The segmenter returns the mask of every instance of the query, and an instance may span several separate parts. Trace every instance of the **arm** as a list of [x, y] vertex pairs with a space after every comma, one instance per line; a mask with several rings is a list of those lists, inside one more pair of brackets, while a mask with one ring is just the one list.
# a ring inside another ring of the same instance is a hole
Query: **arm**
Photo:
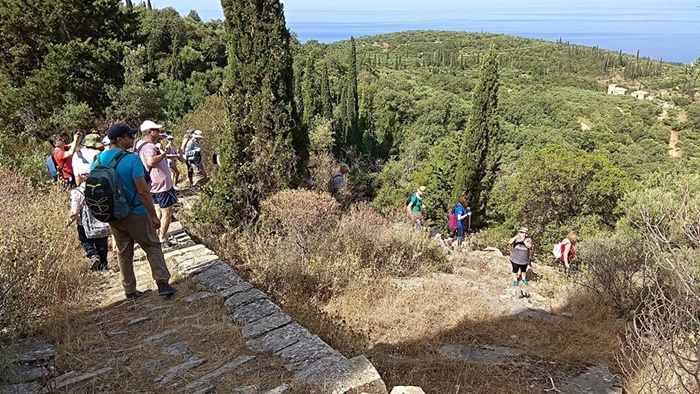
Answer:
[[81, 135], [80, 133], [76, 133], [73, 140], [69, 146], [69, 150], [64, 152], [64, 158], [68, 158], [72, 156], [75, 152], [78, 144], [79, 139], [80, 140]]
[[150, 188], [146, 182], [144, 177], [139, 177], [134, 180], [137, 192], [151, 219], [152, 223], [155, 228], [160, 228], [160, 221], [157, 216], [153, 203], [150, 191]]
[[154, 148], [144, 152], [144, 155], [146, 159], [146, 163], [149, 168], [155, 167], [161, 161], [166, 157], [167, 151], [161, 152], [163, 153], [156, 154], [157, 150], [154, 145]]
[[186, 149], [187, 143], [188, 143], [191, 137], [189, 134], [185, 134], [185, 136], [184, 136], [180, 146], [180, 149], [183, 153]]

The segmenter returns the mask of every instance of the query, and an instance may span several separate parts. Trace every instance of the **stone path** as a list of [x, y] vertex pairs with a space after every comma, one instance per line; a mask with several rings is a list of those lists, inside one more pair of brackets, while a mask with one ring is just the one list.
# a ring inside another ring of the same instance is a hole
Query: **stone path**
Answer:
[[[170, 234], [177, 246], [164, 251], [174, 282], [180, 291], [171, 298], [158, 297], [144, 252], [138, 248], [134, 254], [138, 288], [147, 295], [136, 300], [125, 300], [118, 273], [105, 273], [100, 285], [99, 304], [82, 318], [83, 322], [65, 343], [59, 343], [55, 368], [52, 354], [31, 362], [15, 372], [23, 378], [13, 378], [6, 372], [0, 375], [0, 393], [44, 392], [109, 393], [135, 392], [226, 393], [265, 394], [298, 392], [387, 394], [387, 390], [377, 371], [364, 356], [348, 359], [319, 338], [298, 324], [263, 293], [245, 281], [212, 251], [194, 242], [179, 223], [171, 224]], [[14, 385], [2, 387], [3, 381]]]

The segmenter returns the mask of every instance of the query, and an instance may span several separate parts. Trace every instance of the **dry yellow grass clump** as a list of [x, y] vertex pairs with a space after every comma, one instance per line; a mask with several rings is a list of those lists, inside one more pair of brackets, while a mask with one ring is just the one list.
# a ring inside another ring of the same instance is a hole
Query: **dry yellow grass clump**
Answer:
[[63, 223], [68, 213], [68, 193], [57, 184], [40, 190], [34, 189], [28, 178], [14, 171], [0, 166], [0, 179], [4, 180], [0, 191], [0, 199], [3, 203], [3, 208], [0, 212], [0, 304], [0, 327], [4, 328], [0, 333], [0, 341], [6, 341], [16, 336], [25, 334], [35, 326], [40, 315], [50, 313], [56, 308], [83, 296], [92, 282], [87, 273], [87, 263], [74, 228], [66, 229]]

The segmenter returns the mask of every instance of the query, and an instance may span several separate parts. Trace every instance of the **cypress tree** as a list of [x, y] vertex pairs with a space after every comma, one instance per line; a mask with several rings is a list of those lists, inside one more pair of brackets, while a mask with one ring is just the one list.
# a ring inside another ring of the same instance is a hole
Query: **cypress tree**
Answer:
[[359, 129], [358, 115], [359, 109], [358, 86], [357, 60], [355, 39], [351, 36], [351, 50], [349, 62], [350, 64], [348, 76], [347, 93], [348, 97], [347, 108], [347, 117], [348, 115], [346, 132], [347, 138], [347, 145], [357, 147], [361, 144], [362, 139], [362, 135]]
[[132, 8], [133, 10], [133, 4], [131, 0], [126, 0], [125, 2], [127, 9], [131, 10]]
[[294, 100], [292, 55], [290, 51], [290, 34], [285, 25], [283, 7], [278, 0], [222, 0], [228, 41], [228, 65], [225, 76], [224, 89], [228, 116], [226, 129], [220, 137], [221, 166], [212, 188], [207, 189], [208, 198], [202, 199], [212, 217], [234, 225], [241, 225], [257, 217], [261, 201], [273, 194], [299, 181], [308, 160], [308, 135], [305, 128], [301, 127]]
[[328, 73], [328, 69], [327, 64], [323, 63], [321, 75], [321, 108], [323, 116], [327, 119], [331, 119], [332, 115], [332, 99], [330, 89], [330, 83]]
[[306, 58], [306, 63], [302, 80], [302, 90], [304, 106], [303, 109], [303, 123], [308, 126], [316, 113], [315, 104], [316, 93], [314, 90], [314, 58], [310, 55]]
[[477, 223], [483, 223], [486, 204], [494, 179], [497, 166], [495, 147], [499, 132], [498, 107], [497, 96], [499, 84], [498, 67], [495, 49], [492, 47], [484, 58], [480, 71], [480, 75], [473, 92], [471, 111], [460, 149], [455, 182], [455, 198], [464, 193], [471, 199], [471, 207], [475, 214], [473, 221]]

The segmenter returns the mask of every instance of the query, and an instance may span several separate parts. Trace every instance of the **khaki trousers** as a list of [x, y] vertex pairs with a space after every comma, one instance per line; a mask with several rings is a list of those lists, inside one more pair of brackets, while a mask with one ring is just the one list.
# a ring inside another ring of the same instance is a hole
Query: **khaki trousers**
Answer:
[[118, 261], [122, 278], [122, 284], [126, 294], [130, 294], [136, 292], [136, 278], [134, 272], [133, 260], [134, 252], [134, 242], [138, 243], [145, 252], [152, 272], [153, 279], [157, 282], [163, 281], [168, 282], [170, 278], [170, 274], [165, 261], [160, 242], [155, 229], [152, 224], [148, 214], [140, 215], [132, 215], [117, 221], [110, 222], [110, 228], [115, 240], [118, 254]]

